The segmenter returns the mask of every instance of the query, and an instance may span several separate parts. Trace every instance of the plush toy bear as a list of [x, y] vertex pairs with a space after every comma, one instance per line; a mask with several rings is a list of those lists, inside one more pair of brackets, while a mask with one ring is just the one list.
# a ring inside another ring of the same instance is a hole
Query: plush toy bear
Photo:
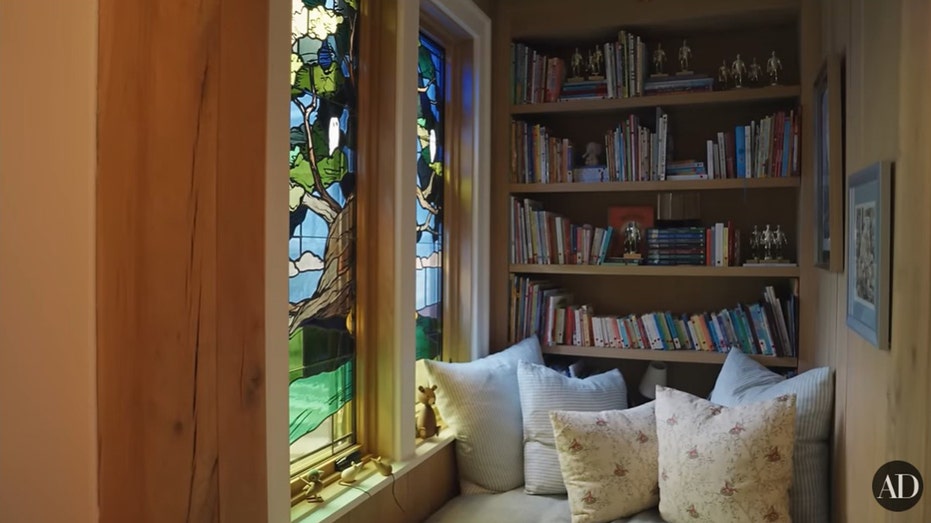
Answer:
[[416, 422], [417, 436], [423, 439], [429, 438], [439, 434], [439, 430], [435, 413], [432, 406], [435, 402], [435, 391], [438, 386], [434, 385], [432, 387], [426, 388], [422, 386], [418, 386], [418, 403], [422, 404], [422, 408], [418, 414]]

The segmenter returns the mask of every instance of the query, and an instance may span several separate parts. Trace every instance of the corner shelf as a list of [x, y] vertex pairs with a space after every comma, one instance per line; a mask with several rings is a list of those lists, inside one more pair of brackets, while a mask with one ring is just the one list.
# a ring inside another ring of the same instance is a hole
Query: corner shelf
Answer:
[[799, 267], [748, 267], [740, 266], [720, 267], [687, 265], [667, 266], [638, 265], [634, 266], [614, 265], [583, 265], [561, 264], [512, 264], [509, 269], [511, 273], [534, 274], [554, 274], [616, 276], [654, 276], [677, 277], [729, 277], [790, 278], [799, 277]]
[[[723, 364], [728, 354], [719, 352], [688, 350], [655, 350], [633, 349], [621, 349], [609, 347], [584, 347], [560, 345], [543, 347], [543, 354], [561, 355], [610, 359], [622, 359], [656, 361], [710, 364]], [[749, 355], [755, 360], [768, 367], [780, 367], [793, 368], [797, 367], [798, 361], [796, 357], [780, 357], [757, 355]]]
[[566, 113], [578, 113], [612, 111], [621, 111], [635, 109], [656, 107], [725, 104], [784, 100], [798, 98], [802, 92], [799, 85], [791, 86], [772, 86], [703, 92], [666, 94], [633, 97], [585, 100], [572, 100], [544, 103], [522, 104], [511, 104], [511, 115], [540, 115]]
[[713, 179], [709, 180], [663, 181], [593, 182], [553, 183], [511, 183], [508, 190], [512, 193], [576, 193], [599, 192], [655, 192], [678, 191], [717, 190], [751, 190], [789, 188], [800, 188], [800, 177], [796, 176], [784, 177]]

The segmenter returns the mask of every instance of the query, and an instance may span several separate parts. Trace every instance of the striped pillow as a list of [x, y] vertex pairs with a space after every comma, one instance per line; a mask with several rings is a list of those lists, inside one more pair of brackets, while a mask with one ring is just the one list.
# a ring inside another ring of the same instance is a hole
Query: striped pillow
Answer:
[[793, 484], [790, 493], [790, 512], [793, 523], [819, 523], [830, 521], [830, 435], [833, 418], [834, 384], [832, 370], [827, 367], [815, 368], [789, 379], [783, 377], [769, 370], [740, 351], [731, 350], [716, 381], [710, 402], [729, 407], [773, 399], [788, 394], [793, 394], [797, 397], [796, 410], [795, 447], [793, 459]]
[[556, 410], [564, 411], [593, 412], [627, 409], [627, 394], [626, 385], [620, 371], [616, 369], [584, 379], [571, 378], [547, 367], [522, 361], [518, 365], [517, 373], [523, 422], [525, 492], [531, 494], [562, 494], [566, 493], [549, 412]]

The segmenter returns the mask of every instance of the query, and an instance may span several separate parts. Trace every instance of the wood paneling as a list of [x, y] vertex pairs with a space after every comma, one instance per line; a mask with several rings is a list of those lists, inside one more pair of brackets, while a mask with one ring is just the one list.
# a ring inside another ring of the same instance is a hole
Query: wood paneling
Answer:
[[925, 25], [929, 15], [926, 1], [901, 0], [878, 3], [865, 0], [824, 0], [824, 53], [846, 54], [847, 118], [846, 174], [881, 159], [895, 159], [892, 306], [892, 339], [890, 352], [879, 351], [846, 327], [846, 277], [818, 270], [817, 364], [831, 364], [836, 370], [834, 493], [835, 521], [927, 521], [930, 504], [924, 500], [908, 513], [885, 512], [867, 493], [872, 476], [881, 464], [892, 459], [907, 459], [924, 472], [930, 469], [927, 434], [929, 427], [929, 321], [931, 317], [928, 258], [931, 252], [931, 232], [928, 134], [929, 107], [924, 90], [929, 78], [925, 59], [931, 47]]
[[266, 509], [264, 419], [264, 246], [265, 109], [267, 45], [267, 2], [205, 0], [197, 5], [180, 0], [159, 0], [145, 3], [101, 0], [99, 10], [97, 257], [98, 404], [100, 509], [102, 522], [265, 521]]
[[931, 147], [931, 101], [928, 97], [927, 86], [931, 84], [931, 73], [927, 60], [931, 45], [927, 22], [931, 17], [929, 2], [921, 0], [902, 0], [900, 57], [899, 140], [899, 157], [895, 169], [895, 191], [894, 222], [896, 230], [893, 256], [894, 272], [892, 287], [892, 361], [890, 387], [888, 396], [890, 420], [888, 427], [889, 458], [906, 460], [917, 466], [924, 476], [926, 490], [921, 502], [913, 509], [895, 517], [895, 521], [924, 522], [931, 520], [931, 503], [927, 488], [931, 475], [931, 365], [931, 270], [928, 263], [931, 258]]

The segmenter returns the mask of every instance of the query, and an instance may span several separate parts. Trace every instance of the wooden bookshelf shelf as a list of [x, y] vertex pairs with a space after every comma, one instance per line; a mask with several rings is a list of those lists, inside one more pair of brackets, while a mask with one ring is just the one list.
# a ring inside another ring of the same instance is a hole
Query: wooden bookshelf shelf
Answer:
[[590, 112], [619, 111], [655, 107], [725, 104], [774, 101], [798, 98], [801, 93], [801, 86], [773, 86], [706, 92], [669, 94], [623, 98], [584, 100], [574, 100], [546, 103], [511, 105], [511, 115], [540, 115], [566, 113], [579, 114]]
[[760, 278], [799, 277], [800, 272], [798, 267], [745, 267], [741, 266], [721, 267], [683, 265], [675, 266], [656, 266], [644, 265], [634, 266], [612, 265], [524, 264], [511, 264], [510, 273], [535, 274], [560, 274], [602, 276], [652, 276], [675, 277], [755, 277]]
[[[543, 353], [547, 354], [610, 359], [624, 359], [711, 364], [723, 364], [727, 354], [718, 352], [687, 350], [658, 350], [622, 349], [607, 347], [583, 347], [560, 345], [543, 347]], [[797, 357], [779, 357], [756, 355], [750, 355], [753, 359], [768, 367], [780, 367], [793, 368], [798, 366]]]
[[627, 191], [638, 192], [690, 191], [707, 190], [733, 190], [791, 188], [800, 188], [800, 177], [747, 178], [677, 181], [600, 182], [552, 183], [510, 183], [510, 193], [577, 193], [600, 192], [623, 192]]

